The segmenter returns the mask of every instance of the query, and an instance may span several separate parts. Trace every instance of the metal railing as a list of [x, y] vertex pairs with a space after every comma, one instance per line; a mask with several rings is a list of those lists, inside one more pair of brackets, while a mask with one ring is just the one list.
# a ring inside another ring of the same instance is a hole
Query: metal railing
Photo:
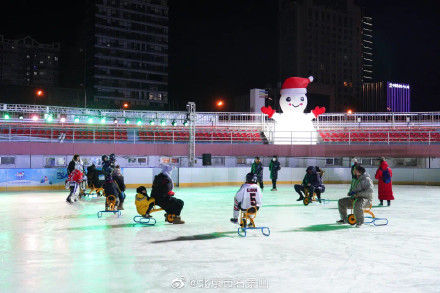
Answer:
[[355, 127], [359, 128], [366, 127], [376, 127], [385, 126], [390, 127], [397, 126], [440, 126], [440, 112], [417, 112], [413, 113], [355, 113], [351, 114], [343, 113], [327, 113], [319, 116], [319, 119], [315, 120], [315, 125], [317, 128], [326, 127]]
[[[126, 119], [130, 119], [133, 124], [140, 119], [144, 124], [148, 124], [152, 119], [157, 124], [164, 121], [168, 126], [174, 121], [181, 125], [188, 120], [188, 113], [181, 111], [146, 111], [124, 110], [79, 108], [36, 105], [4, 104], [0, 103], [0, 110], [4, 113], [8, 113], [10, 117], [8, 120], [14, 122], [32, 122], [31, 115], [37, 114], [42, 117], [45, 114], [52, 114], [55, 121], [61, 117], [66, 117], [66, 123], [73, 123], [74, 118], [81, 118], [80, 123], [85, 123], [89, 117], [94, 117], [96, 122], [102, 117], [106, 117], [105, 125], [112, 125], [116, 119], [119, 124], [123, 124]], [[196, 112], [196, 126], [244, 126], [263, 127], [268, 120], [267, 116], [261, 113], [217, 112]], [[0, 117], [0, 122], [8, 122]], [[19, 115], [23, 115], [23, 119], [19, 119]]]
[[[119, 124], [126, 119], [130, 119], [134, 122], [141, 119], [145, 124], [152, 120], [158, 123], [163, 120], [168, 125], [175, 120], [180, 126], [188, 117], [188, 113], [183, 111], [152, 111], [105, 109], [95, 109], [67, 107], [36, 105], [10, 104], [0, 103], [0, 111], [9, 114], [11, 120], [18, 122], [19, 115], [25, 115], [24, 120], [29, 119], [31, 114], [37, 114], [41, 116], [45, 114], [52, 114], [55, 120], [62, 116], [66, 118], [67, 122], [73, 122], [73, 117], [80, 117], [83, 124], [89, 116], [97, 118], [103, 117], [107, 117], [106, 125], [112, 124], [114, 119], [119, 120]], [[321, 115], [314, 122], [316, 128], [327, 127], [355, 127], [360, 128], [364, 127], [393, 126], [440, 126], [440, 112], [431, 112], [397, 113], [387, 112], [385, 113], [355, 113], [351, 114], [343, 113], [326, 113]], [[196, 126], [248, 126], [259, 127], [266, 130], [267, 124], [269, 129], [274, 122], [264, 114], [260, 113], [216, 112], [196, 112]], [[4, 120], [0, 118], [0, 122]]]
[[[232, 144], [236, 143], [275, 144], [301, 144], [305, 145], [314, 144], [423, 144], [440, 144], [440, 128], [414, 129], [405, 128], [399, 129], [349, 129], [345, 130], [339, 129], [322, 129], [311, 132], [280, 132], [269, 128], [262, 130], [258, 127], [200, 127], [196, 128], [195, 138], [197, 143], [227, 143]], [[159, 126], [149, 127], [114, 127], [102, 126], [98, 127], [80, 126], [38, 125], [0, 124], [0, 142], [37, 142], [70, 143], [82, 142], [91, 143], [128, 143], [132, 144], [145, 143], [189, 143], [189, 129], [185, 127], [163, 127]]]
[[[61, 128], [54, 125], [47, 126], [45, 125], [25, 126], [14, 124], [0, 124], [0, 142], [41, 142], [64, 143], [88, 142], [89, 143], [153, 143], [157, 142], [172, 143], [189, 143], [189, 128], [185, 127], [163, 127], [159, 126], [149, 127], [96, 127], [76, 126], [78, 127], [65, 126]], [[214, 143], [218, 142], [227, 143], [262, 143], [263, 141], [259, 129], [255, 128], [221, 127], [196, 127], [196, 141], [200, 143]]]

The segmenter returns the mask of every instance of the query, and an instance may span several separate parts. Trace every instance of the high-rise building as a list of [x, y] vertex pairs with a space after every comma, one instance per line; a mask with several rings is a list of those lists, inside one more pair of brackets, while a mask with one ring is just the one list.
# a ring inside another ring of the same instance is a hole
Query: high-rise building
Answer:
[[107, 103], [120, 104], [128, 102], [134, 105], [143, 105], [162, 106], [168, 102], [168, 5], [167, 0], [89, 0], [87, 21], [88, 35], [86, 55], [86, 60], [87, 67], [86, 76], [89, 100], [91, 95], [96, 103]]
[[21, 39], [7, 39], [2, 35], [0, 35], [0, 85], [27, 86], [40, 86], [44, 87], [57, 85], [59, 77], [59, 62], [60, 44], [56, 43], [46, 44], [40, 43], [28, 36]]
[[361, 29], [362, 41], [362, 45], [361, 49], [362, 53], [362, 58], [361, 62], [362, 70], [362, 83], [369, 82], [373, 81], [373, 49], [373, 27], [372, 18], [368, 16], [362, 16]]
[[373, 83], [364, 83], [362, 89], [362, 112], [410, 112], [411, 107], [410, 106], [411, 102], [410, 97], [410, 85], [401, 83], [389, 82], [377, 82]]
[[314, 76], [314, 82], [310, 85], [308, 94], [310, 101], [321, 99], [330, 111], [345, 111], [349, 108], [354, 108], [358, 107], [362, 77], [362, 52], [361, 47], [362, 43], [361, 24], [362, 20], [361, 9], [353, 0], [279, 0], [279, 82], [290, 76]]

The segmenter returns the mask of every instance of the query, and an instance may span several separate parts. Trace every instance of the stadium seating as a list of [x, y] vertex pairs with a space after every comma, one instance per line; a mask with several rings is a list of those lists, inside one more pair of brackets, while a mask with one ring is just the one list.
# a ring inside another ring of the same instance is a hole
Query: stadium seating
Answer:
[[123, 129], [119, 130], [109, 129], [104, 130], [100, 129], [84, 128], [73, 128], [64, 130], [61, 128], [45, 128], [41, 127], [35, 128], [31, 127], [27, 128], [15, 126], [9, 126], [4, 125], [0, 129], [0, 133], [3, 138], [11, 136], [11, 140], [30, 137], [37, 140], [39, 139], [43, 140], [58, 139], [64, 136], [64, 140], [72, 140], [101, 141], [116, 140], [121, 141], [127, 140], [127, 130]]
[[[211, 128], [198, 128], [195, 134], [197, 142], [232, 142], [236, 143], [241, 142], [262, 143], [262, 138], [258, 129], [235, 129], [224, 127], [213, 127]], [[139, 140], [143, 141], [184, 142], [189, 140], [189, 129], [186, 127], [178, 127], [165, 129], [158, 127], [156, 128], [150, 128], [147, 130], [142, 130], [138, 131]]]
[[[51, 141], [60, 139], [64, 137], [64, 141], [125, 142], [145, 142], [184, 143], [189, 141], [189, 127], [179, 126], [172, 127], [168, 126], [145, 126], [141, 127], [131, 126], [108, 127], [85, 125], [69, 125], [69, 127], [53, 124], [48, 125], [44, 124], [5, 124], [0, 124], [0, 139], [21, 141], [29, 139], [39, 141]], [[343, 128], [327, 127], [321, 127], [318, 131], [320, 138], [319, 143], [336, 143], [340, 144], [353, 143], [365, 144], [384, 143], [440, 143], [440, 127], [382, 127], [378, 128], [368, 127], [347, 127]], [[197, 143], [264, 143], [265, 138], [257, 127], [229, 127], [223, 126], [211, 127], [203, 126], [196, 128], [195, 136]]]
[[440, 128], [423, 128], [421, 127], [417, 128], [401, 127], [399, 128], [377, 128], [371, 129], [347, 128], [341, 129], [333, 128], [324, 129], [322, 128], [318, 131], [321, 137], [323, 142], [342, 143], [388, 143], [421, 142], [425, 143], [428, 142], [440, 142]]

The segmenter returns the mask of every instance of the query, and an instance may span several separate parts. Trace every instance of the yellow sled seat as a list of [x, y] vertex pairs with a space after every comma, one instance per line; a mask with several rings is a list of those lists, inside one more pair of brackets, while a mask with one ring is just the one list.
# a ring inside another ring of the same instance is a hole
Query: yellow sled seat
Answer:
[[150, 206], [153, 205], [153, 208], [149, 211], [150, 215], [151, 213], [163, 210], [162, 208], [158, 207], [155, 206], [155, 199], [153, 198], [149, 198], [146, 196], [142, 194], [138, 193], [135, 198], [135, 203], [137, 211], [141, 216], [145, 216]]

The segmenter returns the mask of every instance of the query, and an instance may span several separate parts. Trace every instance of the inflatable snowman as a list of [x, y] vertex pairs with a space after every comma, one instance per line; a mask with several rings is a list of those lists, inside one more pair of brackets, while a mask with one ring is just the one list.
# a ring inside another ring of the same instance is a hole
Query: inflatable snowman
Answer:
[[325, 113], [325, 107], [317, 107], [309, 113], [304, 113], [307, 103], [307, 87], [309, 83], [313, 81], [313, 77], [306, 78], [294, 77], [290, 77], [284, 81], [281, 91], [280, 104], [283, 113], [278, 113], [270, 107], [262, 107], [261, 111], [276, 121], [275, 122], [273, 131], [264, 133], [269, 140], [275, 144], [316, 144], [317, 140], [317, 132], [311, 120], [316, 118], [321, 114]]

